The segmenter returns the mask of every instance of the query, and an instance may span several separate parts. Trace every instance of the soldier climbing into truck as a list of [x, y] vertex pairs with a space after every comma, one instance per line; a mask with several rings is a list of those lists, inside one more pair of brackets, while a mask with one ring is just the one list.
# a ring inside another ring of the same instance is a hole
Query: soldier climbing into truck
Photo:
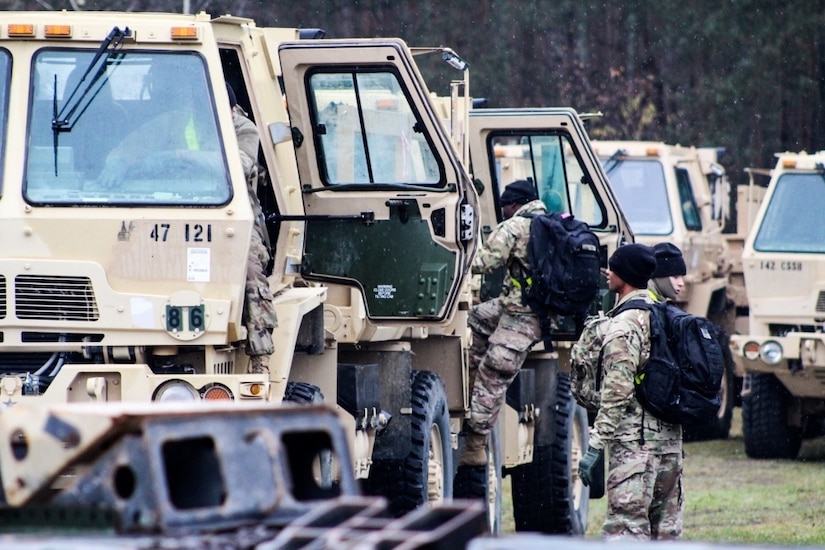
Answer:
[[[468, 322], [474, 336], [470, 350], [470, 417], [465, 423], [467, 440], [460, 460], [455, 488], [459, 487], [467, 468], [486, 468], [487, 462], [486, 442], [491, 429], [495, 424], [508, 387], [519, 371], [528, 351], [541, 339], [541, 326], [539, 318], [522, 300], [522, 293], [514, 277], [506, 277], [501, 296], [473, 306]], [[508, 185], [500, 198], [503, 219], [478, 252], [473, 263], [473, 272], [485, 273], [499, 268], [518, 269], [520, 265], [529, 268], [527, 249], [531, 219], [523, 214], [538, 214], [546, 212], [533, 184], [526, 180], [519, 180]]]

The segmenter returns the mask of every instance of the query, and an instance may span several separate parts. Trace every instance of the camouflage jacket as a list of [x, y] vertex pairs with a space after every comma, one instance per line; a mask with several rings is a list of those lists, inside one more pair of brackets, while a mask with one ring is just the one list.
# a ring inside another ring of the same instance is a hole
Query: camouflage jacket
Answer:
[[[650, 354], [650, 325], [649, 312], [637, 309], [629, 309], [613, 317], [603, 340], [603, 364], [604, 372], [600, 395], [600, 408], [590, 432], [590, 446], [603, 449], [608, 441], [629, 441], [640, 442], [644, 432], [644, 441], [652, 451], [665, 453], [680, 452], [682, 436], [681, 426], [667, 423], [644, 411], [635, 396], [634, 377], [647, 361]], [[647, 289], [640, 289], [629, 294], [619, 301], [618, 306], [630, 300], [641, 299], [652, 301]]]
[[255, 225], [265, 244], [269, 245], [267, 232], [260, 203], [257, 194], [257, 162], [260, 139], [257, 128], [253, 122], [247, 117], [242, 109], [236, 106], [233, 110], [234, 125], [241, 160], [251, 205], [255, 216]]
[[[506, 266], [508, 270], [522, 264], [526, 270], [530, 268], [527, 257], [527, 247], [531, 218], [525, 217], [520, 214], [531, 213], [540, 214], [545, 213], [546, 209], [542, 201], [536, 200], [525, 204], [510, 218], [501, 222], [490, 234], [475, 256], [472, 266], [473, 273], [489, 273], [500, 267]], [[517, 313], [532, 313], [529, 307], [522, 304], [521, 290], [517, 286], [515, 281], [507, 274], [502, 285], [501, 302], [508, 312]]]

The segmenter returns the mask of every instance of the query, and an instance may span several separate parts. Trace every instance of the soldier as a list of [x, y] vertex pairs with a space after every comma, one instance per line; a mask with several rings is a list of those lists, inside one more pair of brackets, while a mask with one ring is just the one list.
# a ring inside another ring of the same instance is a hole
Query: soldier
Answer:
[[657, 243], [653, 248], [656, 259], [656, 267], [647, 286], [653, 300], [659, 302], [665, 300], [675, 300], [684, 287], [684, 277], [686, 273], [686, 267], [681, 250], [671, 243], [667, 242]]
[[[682, 488], [682, 426], [667, 423], [645, 412], [635, 397], [634, 378], [650, 357], [650, 313], [640, 309], [630, 309], [615, 315], [604, 337], [603, 350], [604, 375], [600, 394], [601, 404], [591, 431], [589, 448], [579, 463], [579, 476], [585, 485], [591, 484], [597, 463], [604, 459], [604, 449], [608, 449], [607, 498], [607, 513], [601, 532], [605, 538], [672, 539], [680, 537], [682, 530], [683, 495]], [[652, 248], [639, 244], [622, 246], [610, 257], [608, 273], [608, 288], [617, 293], [617, 307], [632, 299], [652, 301], [647, 289], [648, 280], [656, 267], [656, 259]]]
[[462, 476], [467, 474], [466, 468], [487, 468], [486, 443], [490, 430], [495, 423], [505, 396], [506, 389], [518, 373], [529, 350], [542, 337], [539, 320], [529, 307], [522, 304], [522, 295], [515, 277], [521, 275], [514, 272], [520, 265], [529, 270], [527, 247], [531, 219], [520, 214], [544, 214], [546, 210], [532, 183], [525, 180], [517, 180], [507, 186], [501, 195], [500, 202], [504, 220], [495, 228], [475, 257], [472, 267], [473, 273], [488, 273], [500, 267], [507, 267], [512, 275], [504, 280], [501, 296], [473, 307], [469, 317], [469, 323], [473, 336], [470, 354], [471, 415], [465, 426], [466, 442], [460, 461], [455, 490], [457, 496], [465, 497], [482, 495], [461, 495]]
[[257, 195], [257, 183], [258, 175], [257, 160], [259, 141], [257, 128], [238, 104], [235, 92], [227, 82], [226, 86], [232, 108], [234, 125], [239, 147], [240, 155], [247, 182], [249, 195], [255, 217], [255, 223], [251, 241], [248, 261], [246, 285], [246, 296], [244, 308], [244, 323], [248, 330], [246, 352], [250, 359], [248, 371], [252, 373], [268, 372], [268, 357], [275, 351], [271, 333], [277, 325], [277, 318], [272, 304], [273, 298], [265, 272], [270, 257], [268, 245], [269, 239], [261, 207]]

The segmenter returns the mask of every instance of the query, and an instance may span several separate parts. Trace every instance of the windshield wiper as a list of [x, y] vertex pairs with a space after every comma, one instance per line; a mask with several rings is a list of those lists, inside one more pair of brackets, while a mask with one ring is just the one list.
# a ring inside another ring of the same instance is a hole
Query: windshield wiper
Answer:
[[606, 174], [608, 175], [623, 162], [626, 155], [625, 151], [622, 149], [617, 149], [615, 153], [604, 162], [603, 166]]
[[[64, 132], [70, 132], [100, 91], [105, 83], [107, 76], [90, 96], [90, 92], [100, 79], [105, 76], [107, 64], [121, 45], [124, 39], [131, 36], [131, 31], [127, 26], [122, 30], [116, 25], [103, 41], [76, 85], [68, 94], [63, 95], [67, 98], [59, 112], [57, 106], [57, 74], [54, 75], [53, 110], [52, 128], [53, 132], [53, 151], [55, 176], [58, 175], [58, 149], [59, 133]], [[82, 88], [88, 76], [95, 70], [91, 79], [78, 95], [78, 91]]]

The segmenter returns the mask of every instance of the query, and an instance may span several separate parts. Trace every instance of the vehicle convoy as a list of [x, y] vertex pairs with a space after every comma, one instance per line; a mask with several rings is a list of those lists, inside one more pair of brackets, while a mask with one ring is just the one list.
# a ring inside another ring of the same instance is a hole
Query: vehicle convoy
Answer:
[[[367, 494], [387, 496], [391, 512], [400, 515], [423, 503], [449, 500], [468, 407], [467, 316], [472, 300], [467, 273], [482, 231], [497, 221], [497, 192], [519, 174], [534, 178], [543, 193], [558, 193], [563, 208], [589, 223], [601, 238], [603, 263], [620, 241], [633, 239], [576, 113], [570, 109], [473, 113], [476, 141], [474, 182], [466, 171], [467, 162], [441, 121], [408, 47], [398, 39], [311, 40], [297, 29], [262, 28], [244, 17], [104, 12], [15, 12], [0, 27], [0, 89], [3, 184], [0, 202], [0, 396], [5, 404], [198, 401], [220, 399], [246, 403], [325, 402], [335, 406], [346, 428], [354, 477]], [[578, 453], [587, 431], [576, 425], [565, 358], [578, 326], [569, 319], [561, 321], [553, 353], [535, 352], [507, 398], [509, 406], [491, 454], [490, 522], [500, 513], [500, 459], [514, 478], [514, 505], [521, 530], [581, 533], [586, 525], [586, 492], [575, 477]], [[278, 318], [268, 376], [247, 373], [243, 305], [248, 249], [255, 219], [239, 157], [225, 81], [260, 132], [258, 193], [272, 246], [270, 285]], [[185, 111], [174, 119], [186, 138], [173, 147], [165, 138], [175, 125], [155, 117], [169, 110]], [[124, 138], [131, 148], [111, 162], [110, 154]], [[324, 472], [338, 484], [341, 471], [325, 462]], [[161, 88], [173, 83], [175, 99], [164, 99]]]
[[[706, 317], [723, 327], [728, 334], [736, 332], [736, 315], [741, 314], [746, 306], [739, 256], [744, 236], [723, 232], [730, 217], [730, 196], [731, 186], [724, 168], [718, 161], [719, 151], [714, 148], [698, 148], [647, 141], [604, 141], [594, 140], [593, 144], [638, 241], [651, 246], [663, 241], [671, 242], [682, 250], [687, 268], [685, 283], [677, 304], [687, 312]], [[726, 438], [730, 430], [733, 408], [738, 402], [742, 379], [735, 374], [733, 360], [729, 359], [722, 386], [722, 403], [715, 422], [705, 426], [686, 429], [685, 438], [690, 439]]]
[[[772, 171], [750, 170], [750, 185], [745, 192], [753, 205], [765, 193], [744, 245], [742, 260], [749, 305], [749, 328], [731, 337], [731, 346], [737, 365], [745, 374], [742, 396], [743, 435], [747, 456], [754, 458], [796, 458], [804, 438], [820, 435], [825, 413], [825, 336], [822, 329], [825, 316], [825, 276], [821, 265], [825, 262], [825, 229], [821, 221], [825, 198], [825, 150], [811, 154], [786, 152], [777, 154], [777, 162]], [[757, 185], [756, 176], [770, 175], [767, 189]]]

